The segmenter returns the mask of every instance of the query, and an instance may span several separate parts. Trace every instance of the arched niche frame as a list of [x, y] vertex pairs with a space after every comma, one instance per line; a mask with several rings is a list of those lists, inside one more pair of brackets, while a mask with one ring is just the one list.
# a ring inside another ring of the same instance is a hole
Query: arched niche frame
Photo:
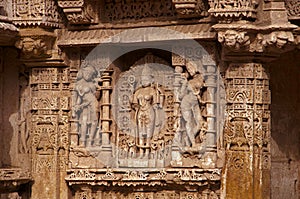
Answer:
[[[224, 87], [218, 68], [212, 58], [202, 46], [194, 40], [188, 39], [186, 35], [169, 29], [142, 28], [138, 30], [143, 36], [140, 43], [130, 43], [128, 39], [132, 30], [126, 31], [114, 36], [92, 50], [83, 62], [79, 71], [75, 89], [73, 101], [75, 109], [73, 112], [74, 124], [79, 136], [78, 146], [84, 148], [101, 162], [103, 167], [136, 167], [140, 168], [183, 167], [214, 168], [218, 167], [218, 150], [222, 150], [222, 128], [224, 117], [225, 94]], [[146, 55], [120, 74], [118, 80], [113, 81], [114, 70], [110, 67], [113, 61], [130, 52], [140, 49], [151, 49], [167, 51], [172, 53], [171, 62], [150, 54]], [[154, 42], [158, 34], [162, 35], [160, 42]], [[85, 105], [85, 109], [77, 107]], [[148, 81], [144, 86], [143, 81]]]

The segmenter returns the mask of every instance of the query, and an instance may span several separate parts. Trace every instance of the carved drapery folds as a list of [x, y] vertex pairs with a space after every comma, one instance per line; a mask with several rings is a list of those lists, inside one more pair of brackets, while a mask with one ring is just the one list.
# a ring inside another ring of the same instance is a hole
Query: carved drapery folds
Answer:
[[56, 1], [52, 0], [14, 0], [12, 1], [13, 11], [13, 23], [17, 25], [28, 26], [40, 25], [41, 26], [53, 27], [57, 28], [60, 27], [61, 19]]
[[88, 24], [95, 23], [95, 17], [96, 11], [95, 13], [93, 9], [97, 8], [97, 1], [77, 0], [59, 0], [58, 3], [59, 7], [61, 7], [69, 23], [73, 25], [80, 24]]
[[[238, 196], [242, 198], [246, 198], [254, 193], [255, 198], [268, 198], [268, 185], [270, 176], [270, 114], [269, 105], [271, 100], [270, 95], [268, 75], [264, 66], [259, 63], [231, 63], [226, 71], [226, 75], [227, 111], [227, 118], [225, 122], [224, 133], [224, 139], [226, 150], [226, 161], [225, 165], [226, 181], [226, 194], [228, 198], [234, 198], [234, 196]], [[248, 183], [248, 185], [236, 189], [236, 182], [244, 184]]]
[[257, 1], [255, 0], [233, 0], [229, 1], [219, 0], [209, 0], [210, 7], [211, 8], [207, 11], [217, 17], [228, 18], [254, 18], [256, 17], [256, 13]]

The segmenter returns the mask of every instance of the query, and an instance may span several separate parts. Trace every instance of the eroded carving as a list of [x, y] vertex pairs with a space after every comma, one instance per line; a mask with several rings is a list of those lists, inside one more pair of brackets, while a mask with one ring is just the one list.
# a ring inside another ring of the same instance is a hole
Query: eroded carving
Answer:
[[223, 44], [227, 47], [231, 49], [238, 50], [242, 47], [244, 46], [248, 46], [250, 43], [250, 39], [246, 32], [240, 32], [233, 30], [228, 30], [224, 32], [219, 32], [218, 35], [218, 41]]
[[55, 38], [50, 36], [33, 36], [31, 37], [23, 37], [16, 43], [16, 47], [22, 50], [22, 54], [23, 58], [27, 59], [34, 58], [48, 58], [52, 56], [53, 43], [54, 43]]

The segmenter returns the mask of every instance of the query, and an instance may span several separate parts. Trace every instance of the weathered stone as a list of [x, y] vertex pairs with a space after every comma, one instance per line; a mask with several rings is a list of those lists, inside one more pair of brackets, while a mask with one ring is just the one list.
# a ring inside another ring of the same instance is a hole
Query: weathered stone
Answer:
[[299, 56], [299, 3], [294, 0], [234, 0], [230, 1], [214, 0], [129, 0], [123, 1], [107, 0], [103, 1], [87, 0], [1, 0], [0, 5], [0, 153], [0, 199], [9, 198], [59, 199], [126, 198], [164, 198], [181, 199], [204, 198], [208, 199], [227, 198], [298, 198], [300, 194], [299, 127]]

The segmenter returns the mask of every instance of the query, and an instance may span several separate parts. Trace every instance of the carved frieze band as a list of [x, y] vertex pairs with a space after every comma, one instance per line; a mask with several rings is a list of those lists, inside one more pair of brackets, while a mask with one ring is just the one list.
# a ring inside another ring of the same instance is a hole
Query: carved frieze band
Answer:
[[99, 169], [95, 170], [91, 169], [72, 169], [74, 170], [69, 170], [66, 179], [69, 185], [83, 184], [90, 185], [99, 185], [110, 186], [111, 184], [121, 186], [134, 186], [143, 184], [150, 187], [157, 185], [165, 185], [174, 183], [177, 184], [181, 184], [203, 186], [207, 185], [208, 182], [212, 184], [216, 184], [220, 182], [221, 169], [205, 169], [207, 170], [199, 169], [165, 169], [137, 170], [115, 169]]
[[14, 0], [12, 1], [13, 11], [13, 23], [17, 25], [28, 26], [40, 25], [58, 28], [60, 25], [62, 21], [58, 8], [56, 1], [52, 0]]
[[207, 11], [217, 17], [230, 18], [239, 18], [241, 17], [252, 18], [256, 17], [256, 13], [257, 1], [255, 0], [246, 0], [242, 1], [238, 0], [227, 1], [219, 0], [209, 0], [210, 7], [211, 8]]

